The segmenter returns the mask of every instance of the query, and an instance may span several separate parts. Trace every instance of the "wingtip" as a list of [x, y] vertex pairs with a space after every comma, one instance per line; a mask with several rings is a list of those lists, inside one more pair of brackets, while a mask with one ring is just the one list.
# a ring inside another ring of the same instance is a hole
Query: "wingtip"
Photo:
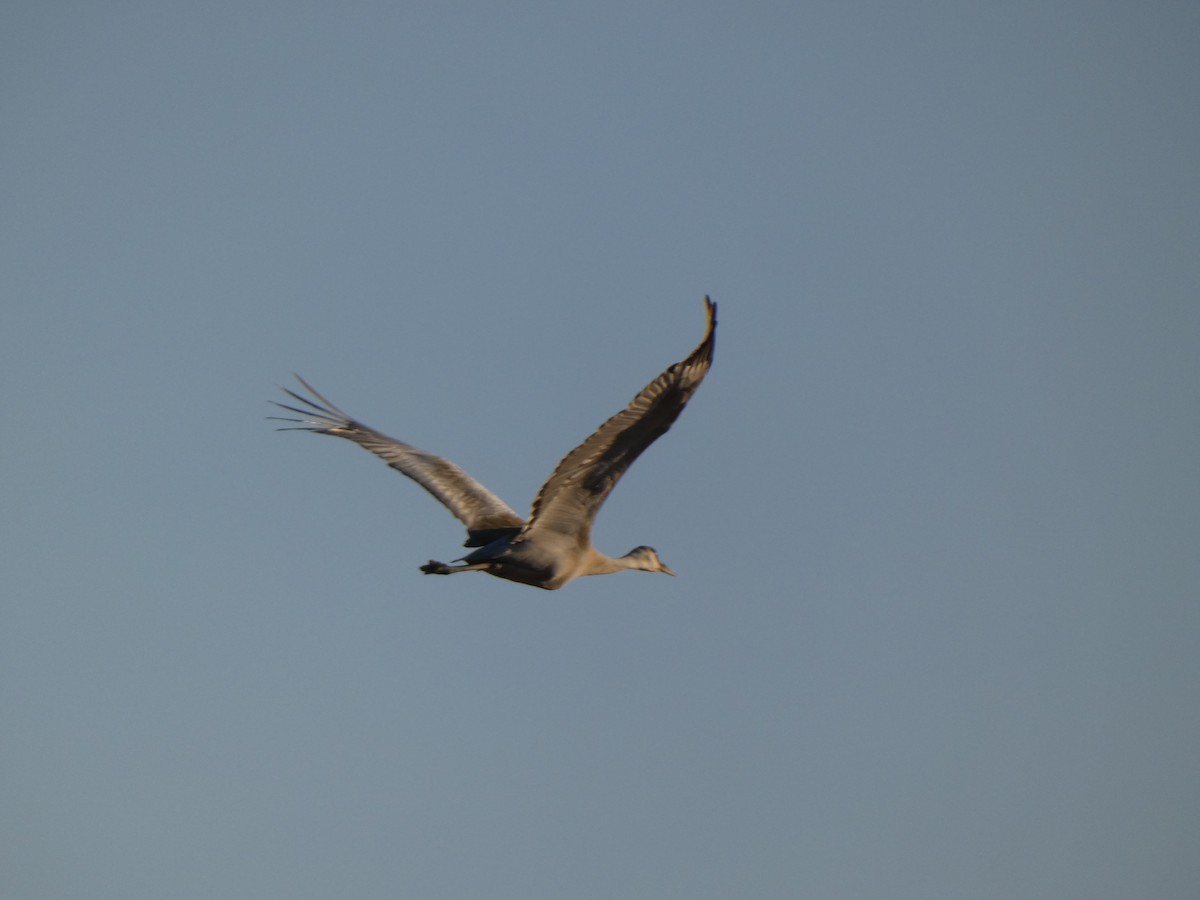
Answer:
[[710, 295], [705, 294], [705, 302], [707, 318], [707, 323], [705, 335], [703, 342], [708, 342], [714, 338], [717, 324], [717, 303], [711, 299]]

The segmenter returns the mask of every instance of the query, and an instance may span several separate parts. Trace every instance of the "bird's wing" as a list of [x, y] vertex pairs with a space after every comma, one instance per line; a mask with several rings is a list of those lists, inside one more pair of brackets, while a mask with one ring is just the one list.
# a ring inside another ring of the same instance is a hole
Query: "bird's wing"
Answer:
[[518, 540], [549, 532], [569, 535], [585, 544], [590, 540], [590, 528], [597, 511], [623, 474], [642, 452], [671, 427], [707, 373], [712, 363], [716, 328], [716, 304], [706, 296], [707, 328], [703, 340], [686, 359], [671, 366], [637, 394], [625, 409], [612, 417], [561, 461], [539, 492], [533, 504], [530, 519]]
[[389, 437], [355, 420], [332, 404], [297, 374], [296, 379], [318, 400], [313, 400], [285, 388], [285, 392], [307, 408], [303, 409], [279, 403], [273, 404], [303, 417], [270, 417], [278, 420], [299, 423], [280, 430], [303, 430], [346, 438], [380, 457], [390, 466], [420, 484], [466, 525], [469, 535], [465, 546], [482, 546], [501, 536], [514, 533], [524, 525], [524, 520], [497, 496], [450, 461]]

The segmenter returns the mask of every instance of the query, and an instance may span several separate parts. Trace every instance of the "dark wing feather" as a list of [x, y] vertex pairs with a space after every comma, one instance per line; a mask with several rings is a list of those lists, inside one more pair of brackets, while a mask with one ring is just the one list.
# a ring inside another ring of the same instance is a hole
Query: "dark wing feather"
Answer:
[[353, 419], [331, 403], [297, 374], [297, 379], [320, 403], [285, 388], [286, 393], [307, 408], [301, 408], [275, 403], [279, 407], [302, 417], [270, 417], [279, 420], [299, 423], [288, 430], [304, 430], [348, 439], [383, 459], [388, 465], [417, 482], [444, 505], [456, 517], [466, 525], [469, 535], [465, 546], [483, 546], [499, 537], [515, 533], [524, 525], [524, 520], [498, 497], [452, 462], [387, 436]]
[[707, 373], [712, 363], [716, 329], [716, 303], [705, 297], [708, 322], [704, 339], [686, 359], [671, 366], [635, 396], [627, 408], [608, 419], [601, 427], [562, 460], [542, 487], [534, 502], [529, 522], [523, 536], [546, 530], [571, 535], [584, 543], [588, 543], [591, 524], [599, 508], [624, 473], [640, 454], [671, 427]]

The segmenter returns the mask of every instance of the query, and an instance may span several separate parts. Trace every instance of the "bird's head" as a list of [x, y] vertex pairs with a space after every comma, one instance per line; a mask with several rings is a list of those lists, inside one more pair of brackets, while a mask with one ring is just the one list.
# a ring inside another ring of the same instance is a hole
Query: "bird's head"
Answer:
[[629, 560], [632, 568], [645, 571], [665, 573], [672, 576], [676, 574], [660, 560], [655, 550], [648, 546], [638, 546], [625, 555], [625, 559]]

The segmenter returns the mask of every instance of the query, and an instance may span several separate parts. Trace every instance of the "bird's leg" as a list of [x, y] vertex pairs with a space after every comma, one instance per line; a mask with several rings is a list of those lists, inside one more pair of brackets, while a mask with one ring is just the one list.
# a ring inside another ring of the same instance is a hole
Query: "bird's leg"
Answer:
[[430, 560], [427, 564], [420, 566], [420, 570], [426, 574], [448, 575], [468, 571], [486, 570], [490, 566], [490, 562], [485, 562], [467, 565], [451, 566], [441, 562]]

